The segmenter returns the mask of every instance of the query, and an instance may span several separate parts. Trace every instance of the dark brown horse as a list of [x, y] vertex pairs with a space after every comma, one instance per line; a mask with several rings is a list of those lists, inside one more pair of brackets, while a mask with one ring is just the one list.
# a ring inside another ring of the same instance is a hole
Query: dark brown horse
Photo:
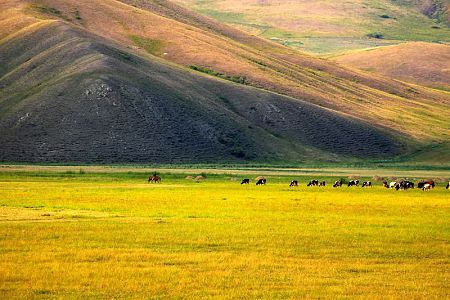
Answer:
[[149, 177], [148, 182], [151, 183], [161, 183], [161, 177], [156, 175], [153, 175]]

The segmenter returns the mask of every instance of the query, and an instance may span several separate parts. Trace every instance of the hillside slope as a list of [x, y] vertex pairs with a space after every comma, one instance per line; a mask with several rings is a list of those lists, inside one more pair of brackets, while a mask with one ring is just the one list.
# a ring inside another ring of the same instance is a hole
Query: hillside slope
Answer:
[[368, 50], [349, 53], [335, 58], [336, 61], [346, 65], [381, 74], [394, 78], [418, 84], [423, 84], [434, 87], [450, 90], [450, 45], [444, 45], [418, 42], [414, 42]]
[[[391, 158], [434, 143], [447, 143], [450, 139], [450, 97], [446, 94], [341, 67], [329, 61], [308, 56], [279, 45], [253, 37], [183, 9], [167, 1], [142, 1], [132, 6], [123, 1], [103, 0], [26, 1], [9, 0], [0, 4], [0, 161], [125, 162], [206, 162], [250, 160], [261, 161], [347, 160], [357, 158]], [[159, 10], [148, 3], [159, 3]]]
[[361, 122], [304, 102], [243, 86], [212, 79], [161, 63], [158, 59], [143, 59], [115, 45], [57, 21], [43, 21], [23, 29], [21, 34], [9, 38], [0, 45], [0, 63], [3, 67], [0, 76], [2, 96], [0, 104], [0, 129], [1, 161], [134, 162], [210, 162], [249, 159], [260, 161], [299, 160], [310, 158], [335, 159], [330, 153], [344, 157], [394, 155], [401, 152], [401, 145], [381, 131]]
[[[194, 67], [210, 74], [221, 74], [226, 78], [303, 100], [362, 119], [420, 142], [441, 142], [450, 139], [448, 118], [450, 114], [443, 114], [441, 106], [450, 107], [450, 99], [449, 95], [414, 87], [379, 76], [346, 69], [327, 60], [314, 58], [274, 43], [246, 35], [181, 8], [169, 1], [161, 0], [141, 0], [128, 5], [129, 0], [116, 1], [112, 0], [36, 0], [27, 10], [26, 14], [45, 19], [62, 19], [93, 33], [115, 41], [130, 48], [136, 49], [143, 55], [150, 53], [171, 62], [188, 67]], [[429, 131], [430, 126], [437, 128], [436, 132]], [[428, 115], [422, 114], [425, 109]]]

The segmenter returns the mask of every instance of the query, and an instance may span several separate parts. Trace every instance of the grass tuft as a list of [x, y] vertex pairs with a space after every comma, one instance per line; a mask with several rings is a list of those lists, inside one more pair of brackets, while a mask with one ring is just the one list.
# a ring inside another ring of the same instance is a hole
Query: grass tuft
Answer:
[[142, 48], [149, 53], [153, 55], [160, 55], [165, 45], [163, 41], [159, 40], [151, 39], [134, 35], [131, 35], [130, 38], [133, 42], [137, 46]]

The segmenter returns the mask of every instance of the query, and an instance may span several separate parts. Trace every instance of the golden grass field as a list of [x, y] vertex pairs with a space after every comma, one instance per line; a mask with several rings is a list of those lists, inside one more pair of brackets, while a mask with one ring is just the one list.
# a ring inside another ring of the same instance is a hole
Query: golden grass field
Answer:
[[[241, 186], [239, 180], [245, 177], [255, 178], [254, 169], [249, 176], [245, 170], [158, 170], [163, 179], [161, 184], [147, 184], [146, 180], [149, 173], [146, 169], [91, 167], [42, 168], [3, 166], [0, 175], [0, 299], [37, 299], [44, 298], [105, 299], [128, 298], [138, 299], [323, 298], [427, 298], [444, 299], [449, 297], [450, 273], [450, 217], [449, 192], [442, 183], [429, 193], [418, 190], [399, 191], [384, 189], [378, 181], [373, 188], [306, 188], [306, 182], [313, 178], [333, 181], [358, 170], [306, 170], [262, 171], [258, 174], [268, 174], [268, 186]], [[445, 177], [445, 172], [391, 170], [391, 174], [410, 176]], [[184, 179], [186, 175], [197, 175], [201, 172], [207, 173], [206, 180], [199, 183]], [[290, 179], [299, 179], [299, 188], [288, 188]], [[387, 170], [372, 170], [372, 175], [387, 174]], [[362, 179], [371, 178], [369, 170], [364, 170]]]
[[450, 45], [416, 42], [411, 42], [398, 45], [358, 51], [349, 52], [343, 55], [335, 57], [335, 60], [342, 64], [358, 68], [366, 71], [373, 72], [412, 83], [425, 85], [446, 90], [450, 90]]

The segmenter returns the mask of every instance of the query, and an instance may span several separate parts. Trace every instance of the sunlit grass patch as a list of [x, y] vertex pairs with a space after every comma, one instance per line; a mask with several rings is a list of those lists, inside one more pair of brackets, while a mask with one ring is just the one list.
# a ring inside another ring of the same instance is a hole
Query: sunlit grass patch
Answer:
[[131, 35], [130, 38], [133, 42], [133, 43], [142, 48], [149, 53], [155, 55], [160, 55], [165, 45], [164, 41], [161, 40], [151, 39], [146, 38], [135, 35]]

